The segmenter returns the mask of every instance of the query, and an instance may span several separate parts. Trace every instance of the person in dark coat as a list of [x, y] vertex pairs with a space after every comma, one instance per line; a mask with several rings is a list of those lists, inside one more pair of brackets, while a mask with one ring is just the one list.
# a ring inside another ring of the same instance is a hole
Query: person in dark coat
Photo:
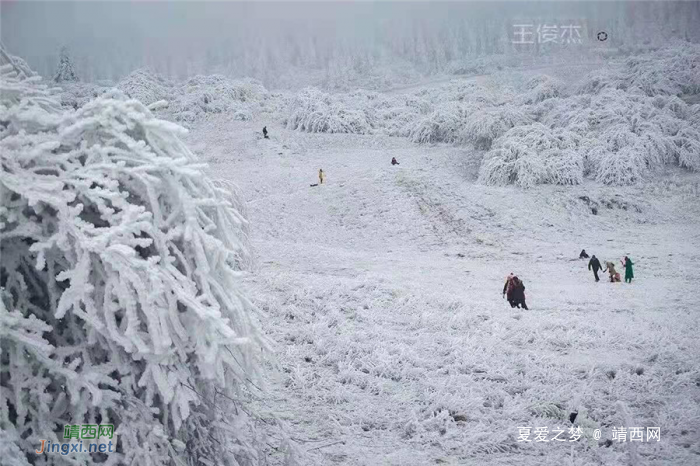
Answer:
[[268, 132], [266, 128], [266, 126], [264, 126], [262, 131], [265, 139], [266, 139], [270, 138], [268, 136]]
[[511, 303], [511, 307], [522, 307], [523, 309], [528, 310], [525, 300], [525, 293], [524, 295], [525, 288], [524, 284], [516, 275], [512, 280], [511, 293], [511, 297], [509, 301]]
[[392, 156], [391, 164], [394, 165], [399, 165], [399, 163], [394, 156], [393, 158]]
[[599, 281], [598, 271], [603, 269], [600, 262], [596, 257], [597, 256], [593, 255], [590, 260], [588, 264], [588, 269], [593, 271], [594, 276], [596, 282], [600, 282]]
[[582, 250], [579, 257], [580, 259], [589, 258], [589, 256], [586, 252], [585, 249], [582, 249]]
[[512, 308], [521, 307], [526, 310], [528, 310], [525, 300], [525, 296], [524, 293], [525, 287], [522, 281], [511, 273], [507, 278], [504, 287], [503, 292]]
[[514, 278], [514, 274], [511, 272], [509, 276], [506, 279], [503, 289], [503, 296], [508, 298], [509, 303], [511, 294], [510, 292], [512, 285], [512, 279]]

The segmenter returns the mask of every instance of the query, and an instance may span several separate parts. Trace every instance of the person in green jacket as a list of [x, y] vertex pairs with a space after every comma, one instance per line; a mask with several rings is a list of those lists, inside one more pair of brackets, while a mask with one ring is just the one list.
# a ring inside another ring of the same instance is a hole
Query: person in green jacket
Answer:
[[625, 256], [623, 262], [622, 260], [622, 264], [625, 269], [625, 282], [627, 283], [631, 283], [632, 279], [633, 277], [634, 279], [633, 268], [633, 263], [629, 257]]

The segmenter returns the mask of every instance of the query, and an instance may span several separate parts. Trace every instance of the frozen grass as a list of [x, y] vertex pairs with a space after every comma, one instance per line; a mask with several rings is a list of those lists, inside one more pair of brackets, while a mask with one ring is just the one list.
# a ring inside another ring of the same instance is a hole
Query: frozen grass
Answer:
[[[455, 166], [471, 154], [454, 148], [416, 146], [405, 140], [372, 136], [308, 134], [271, 126], [272, 140], [257, 140], [252, 124], [219, 122], [196, 129], [190, 138], [208, 154], [209, 148], [228, 147], [237, 150], [211, 167], [218, 175], [236, 182], [247, 200], [259, 270], [249, 281], [250, 294], [265, 316], [265, 327], [276, 344], [279, 373], [271, 376], [265, 408], [280, 415], [290, 425], [303, 464], [524, 464], [630, 464], [626, 444], [603, 445], [614, 427], [626, 422], [618, 402], [623, 402], [637, 426], [661, 426], [662, 441], [638, 445], [642, 465], [695, 465], [700, 457], [700, 349], [694, 291], [697, 282], [698, 175], [677, 172], [640, 187], [616, 188], [589, 182], [573, 187], [542, 186], [527, 191], [468, 183]], [[618, 260], [625, 253], [638, 260], [634, 284], [595, 283], [584, 262], [574, 260], [582, 246], [605, 260]], [[568, 416], [574, 409], [587, 436], [575, 444], [517, 443], [518, 426], [569, 427]], [[501, 296], [502, 279], [512, 270], [524, 279], [530, 311], [510, 310]], [[327, 185], [310, 189], [318, 166], [327, 172]], [[595, 427], [604, 431], [600, 444], [589, 437]], [[398, 168], [388, 164], [393, 155], [402, 163]]]

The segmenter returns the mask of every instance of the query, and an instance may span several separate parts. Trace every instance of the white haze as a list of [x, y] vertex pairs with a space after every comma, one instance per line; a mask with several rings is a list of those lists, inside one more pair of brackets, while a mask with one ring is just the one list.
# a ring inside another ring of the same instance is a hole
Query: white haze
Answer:
[[[286, 74], [294, 71], [327, 73], [332, 69], [341, 74], [350, 68], [399, 67], [424, 74], [441, 72], [452, 63], [480, 56], [512, 52], [512, 24], [520, 19], [551, 24], [569, 18], [585, 25], [584, 42], [574, 53], [593, 47], [648, 47], [675, 39], [700, 40], [700, 2], [401, 2], [358, 3], [274, 2], [3, 2], [0, 6], [2, 40], [12, 53], [25, 57], [33, 68], [43, 75], [51, 75], [57, 67], [59, 47], [68, 46], [79, 75], [84, 81], [117, 80], [137, 68], [148, 67], [166, 76], [180, 79], [197, 74], [218, 73], [234, 77], [248, 76], [259, 79], [268, 87], [284, 87]], [[594, 39], [597, 31], [606, 31], [610, 38], [604, 45]]]

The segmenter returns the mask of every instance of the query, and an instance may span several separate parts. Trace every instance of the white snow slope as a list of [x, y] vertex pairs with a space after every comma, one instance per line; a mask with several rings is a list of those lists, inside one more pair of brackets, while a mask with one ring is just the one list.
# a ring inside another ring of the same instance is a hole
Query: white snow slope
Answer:
[[[672, 171], [643, 186], [611, 187], [589, 182], [573, 187], [540, 186], [527, 191], [477, 185], [478, 154], [448, 145], [420, 146], [399, 138], [298, 133], [265, 121], [272, 139], [260, 139], [261, 122], [228, 121], [223, 115], [200, 125], [188, 137], [196, 152], [201, 153], [215, 176], [236, 182], [246, 200], [258, 265], [248, 281], [249, 294], [268, 317], [262, 324], [276, 344], [277, 362], [270, 372], [269, 393], [259, 406], [287, 421], [299, 450], [298, 464], [393, 465], [463, 464], [517, 465], [695, 465], [700, 464], [700, 351], [697, 295], [700, 258], [700, 176]], [[582, 247], [604, 260], [618, 261], [628, 254], [636, 264], [633, 284], [595, 282], [586, 262], [576, 259]], [[569, 413], [576, 410], [584, 435], [578, 442], [518, 442], [518, 427], [568, 428]], [[618, 426], [660, 427], [660, 441], [604, 444]], [[524, 280], [530, 311], [511, 309], [501, 295], [505, 276], [512, 271]], [[326, 184], [315, 187], [319, 167], [327, 173]], [[600, 205], [595, 216], [581, 195]], [[601, 441], [593, 439], [594, 428], [602, 431]], [[392, 155], [401, 165], [390, 166]], [[271, 451], [271, 464], [280, 459]], [[624, 419], [624, 405], [632, 418]]]

